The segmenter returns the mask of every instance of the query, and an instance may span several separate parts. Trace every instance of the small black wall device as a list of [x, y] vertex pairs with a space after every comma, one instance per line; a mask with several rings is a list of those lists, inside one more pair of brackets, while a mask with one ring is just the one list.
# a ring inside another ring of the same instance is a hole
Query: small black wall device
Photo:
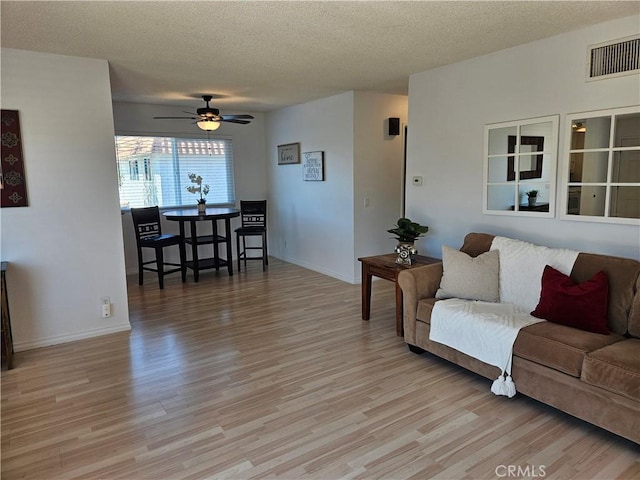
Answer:
[[388, 134], [391, 136], [395, 136], [400, 134], [400, 119], [396, 117], [391, 117], [388, 119], [389, 123], [388, 130]]

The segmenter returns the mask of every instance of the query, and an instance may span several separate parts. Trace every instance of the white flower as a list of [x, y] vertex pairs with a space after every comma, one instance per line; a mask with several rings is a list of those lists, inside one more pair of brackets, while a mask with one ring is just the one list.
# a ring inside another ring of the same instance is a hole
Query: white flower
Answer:
[[203, 180], [201, 176], [194, 173], [189, 173], [188, 177], [193, 185], [187, 187], [187, 190], [191, 193], [198, 194], [201, 196], [197, 203], [205, 203], [204, 195], [207, 195], [209, 192], [209, 185], [207, 184], [203, 186], [202, 183]]

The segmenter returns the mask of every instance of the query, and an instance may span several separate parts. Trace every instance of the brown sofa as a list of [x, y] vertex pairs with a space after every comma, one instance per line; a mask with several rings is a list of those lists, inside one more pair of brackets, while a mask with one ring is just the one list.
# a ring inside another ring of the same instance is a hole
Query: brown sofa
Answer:
[[[520, 331], [513, 348], [512, 374], [519, 392], [640, 444], [640, 261], [604, 255], [579, 253], [570, 276], [577, 282], [584, 282], [603, 269], [609, 280], [608, 335], [597, 334], [550, 322], [543, 322], [528, 326]], [[429, 340], [431, 310], [436, 301], [435, 297], [443, 272], [442, 263], [405, 270], [399, 274], [398, 281], [403, 293], [405, 340], [411, 350], [417, 353], [427, 351], [492, 380], [498, 376], [501, 370], [446, 346]], [[460, 250], [474, 257], [489, 250], [494, 236], [480, 233], [469, 233]]]

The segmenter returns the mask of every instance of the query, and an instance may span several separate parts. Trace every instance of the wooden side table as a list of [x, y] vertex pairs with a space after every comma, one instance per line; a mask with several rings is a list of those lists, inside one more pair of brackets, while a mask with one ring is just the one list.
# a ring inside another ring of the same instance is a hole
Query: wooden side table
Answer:
[[396, 263], [397, 253], [358, 258], [361, 263], [362, 271], [362, 319], [368, 321], [370, 317], [370, 308], [372, 276], [374, 276], [394, 282], [396, 291], [396, 334], [403, 337], [403, 304], [402, 291], [397, 282], [398, 274], [403, 270], [440, 262], [440, 259], [418, 255], [415, 256], [415, 262], [411, 265], [402, 265]]
[[3, 261], [1, 264], [1, 334], [2, 359], [6, 359], [7, 369], [13, 369], [13, 352], [14, 354], [10, 317], [7, 291], [5, 274], [9, 263]]

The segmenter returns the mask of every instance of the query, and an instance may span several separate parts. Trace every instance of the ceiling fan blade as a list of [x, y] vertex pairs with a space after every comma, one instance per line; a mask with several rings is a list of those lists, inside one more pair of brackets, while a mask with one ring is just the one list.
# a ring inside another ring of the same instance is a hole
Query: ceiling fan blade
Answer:
[[152, 117], [155, 119], [197, 119], [200, 117]]
[[241, 124], [248, 124], [251, 122], [247, 120], [242, 120], [230, 118], [221, 118], [220, 121], [223, 122]]
[[223, 118], [228, 119], [253, 119], [255, 118], [251, 115], [245, 114], [233, 114], [229, 115], [222, 115]]

